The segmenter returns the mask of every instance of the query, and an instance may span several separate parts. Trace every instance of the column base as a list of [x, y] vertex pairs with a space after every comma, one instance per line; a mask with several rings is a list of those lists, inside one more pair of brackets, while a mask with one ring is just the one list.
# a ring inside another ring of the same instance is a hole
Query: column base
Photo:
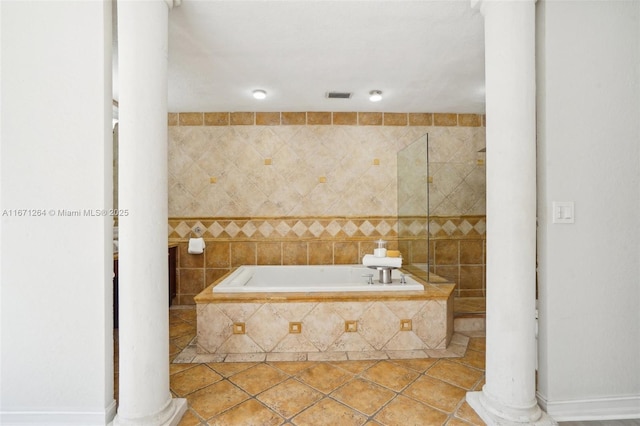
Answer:
[[[482, 391], [476, 392], [468, 392], [466, 395], [466, 401], [475, 411], [482, 420], [489, 426], [520, 426], [524, 425], [543, 426], [556, 426], [559, 424], [547, 414], [539, 409], [530, 414], [537, 419], [533, 420], [524, 415], [522, 421], [501, 417], [497, 413], [503, 410], [503, 407], [498, 408], [494, 407], [487, 407], [493, 404], [484, 396]], [[539, 410], [539, 416], [537, 412]]]
[[109, 426], [177, 426], [188, 407], [187, 400], [184, 398], [172, 398], [169, 404], [161, 413], [156, 415], [152, 419], [148, 418], [131, 420], [127, 420], [119, 419], [117, 415]]

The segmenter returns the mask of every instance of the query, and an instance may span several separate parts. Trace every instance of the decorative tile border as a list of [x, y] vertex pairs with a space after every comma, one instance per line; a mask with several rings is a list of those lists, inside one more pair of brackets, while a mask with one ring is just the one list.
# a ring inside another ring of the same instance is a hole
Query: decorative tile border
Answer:
[[352, 112], [180, 112], [168, 114], [168, 126], [218, 126], [241, 125], [347, 125], [370, 126], [401, 126], [486, 127], [486, 116], [481, 114], [431, 113]]
[[427, 237], [427, 222], [429, 228], [428, 237], [433, 238], [471, 237], [481, 238], [486, 235], [486, 216], [436, 217], [405, 217], [399, 218], [391, 217], [368, 217], [364, 218], [326, 217], [311, 218], [306, 217], [270, 218], [170, 218], [168, 222], [168, 240], [177, 241], [186, 240], [192, 237], [202, 237], [206, 239], [229, 240], [287, 240], [318, 239], [341, 240], [347, 238], [370, 238]]

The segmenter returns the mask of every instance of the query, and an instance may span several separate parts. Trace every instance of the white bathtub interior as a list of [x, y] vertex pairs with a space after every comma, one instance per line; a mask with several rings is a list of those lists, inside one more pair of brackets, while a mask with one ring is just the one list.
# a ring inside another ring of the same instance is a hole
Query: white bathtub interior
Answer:
[[238, 268], [213, 288], [213, 293], [270, 292], [320, 292], [383, 291], [423, 291], [425, 286], [400, 270], [393, 270], [391, 275], [392, 281], [388, 284], [380, 284], [378, 271], [361, 265], [313, 265], [297, 266], [293, 265], [277, 266], [244, 266]]

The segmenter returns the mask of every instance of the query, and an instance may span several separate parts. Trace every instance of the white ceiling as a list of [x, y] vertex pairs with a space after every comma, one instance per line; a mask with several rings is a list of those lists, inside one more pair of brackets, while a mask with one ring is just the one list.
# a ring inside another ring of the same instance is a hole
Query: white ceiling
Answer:
[[[484, 49], [483, 18], [478, 10], [471, 8], [469, 0], [287, 0], [225, 0], [182, 0], [182, 4], [169, 12], [168, 99], [170, 112], [213, 111], [359, 111], [484, 113]], [[351, 99], [326, 99], [328, 91], [354, 92]], [[382, 90], [384, 99], [374, 104], [367, 99], [370, 90]], [[265, 89], [269, 97], [259, 102], [250, 95], [254, 89]]]

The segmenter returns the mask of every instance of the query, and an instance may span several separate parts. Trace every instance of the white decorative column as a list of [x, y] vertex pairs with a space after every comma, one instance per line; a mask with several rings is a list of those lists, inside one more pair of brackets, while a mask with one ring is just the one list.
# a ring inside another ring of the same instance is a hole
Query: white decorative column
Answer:
[[528, 424], [556, 424], [538, 406], [536, 398], [535, 370], [536, 366], [535, 311], [536, 259], [536, 115], [535, 60], [535, 0], [472, 0], [472, 4], [480, 4], [485, 20], [485, 38], [487, 173], [487, 271], [486, 382], [481, 392], [467, 393], [467, 401], [488, 425]]
[[119, 403], [114, 425], [176, 425], [186, 409], [186, 399], [172, 399], [169, 388], [168, 262], [167, 229], [167, 79], [168, 13], [174, 3], [163, 0], [118, 0], [119, 105], [119, 209], [124, 211], [119, 217]]

